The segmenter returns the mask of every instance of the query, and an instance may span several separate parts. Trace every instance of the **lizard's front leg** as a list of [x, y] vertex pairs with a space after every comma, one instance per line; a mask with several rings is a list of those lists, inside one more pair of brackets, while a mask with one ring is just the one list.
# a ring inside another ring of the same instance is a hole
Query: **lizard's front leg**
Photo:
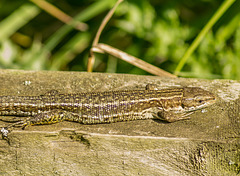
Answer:
[[157, 118], [167, 122], [173, 122], [177, 121], [182, 120], [190, 119], [189, 115], [190, 115], [194, 112], [184, 113], [177, 113], [173, 111], [166, 111], [162, 110], [164, 111], [159, 111], [157, 114]]

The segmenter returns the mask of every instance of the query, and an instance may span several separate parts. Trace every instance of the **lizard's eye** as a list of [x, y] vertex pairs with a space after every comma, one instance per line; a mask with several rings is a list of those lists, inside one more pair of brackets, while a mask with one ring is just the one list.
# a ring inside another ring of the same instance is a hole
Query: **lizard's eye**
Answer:
[[203, 100], [198, 100], [198, 103], [203, 103]]

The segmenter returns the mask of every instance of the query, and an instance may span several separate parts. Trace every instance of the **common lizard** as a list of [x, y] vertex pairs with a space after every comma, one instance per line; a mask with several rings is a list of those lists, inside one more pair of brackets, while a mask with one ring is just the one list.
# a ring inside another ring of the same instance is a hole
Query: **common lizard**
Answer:
[[8, 135], [9, 129], [19, 125], [23, 128], [27, 126], [41, 124], [50, 124], [65, 121], [72, 121], [87, 124], [107, 123], [132, 120], [141, 119], [147, 119], [154, 118], [163, 120], [168, 122], [172, 122], [184, 119], [188, 119], [190, 114], [194, 111], [204, 108], [214, 103], [216, 100], [215, 96], [210, 92], [197, 87], [188, 87], [164, 89], [156, 90], [156, 85], [147, 85], [146, 90], [132, 90], [116, 91], [96, 92], [72, 94], [60, 94], [56, 91], [51, 91], [43, 95], [37, 96], [0, 96], [0, 116], [28, 116], [25, 120], [20, 121], [1, 129], [4, 138]]

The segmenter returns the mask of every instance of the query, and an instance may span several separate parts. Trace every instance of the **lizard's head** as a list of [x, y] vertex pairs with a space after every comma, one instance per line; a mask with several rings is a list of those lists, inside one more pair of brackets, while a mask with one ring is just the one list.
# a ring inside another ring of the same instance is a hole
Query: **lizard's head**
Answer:
[[211, 92], [204, 90], [200, 88], [194, 87], [186, 87], [188, 88], [184, 88], [183, 99], [182, 103], [182, 107], [187, 111], [192, 111], [204, 108], [215, 103], [216, 101], [216, 97]]

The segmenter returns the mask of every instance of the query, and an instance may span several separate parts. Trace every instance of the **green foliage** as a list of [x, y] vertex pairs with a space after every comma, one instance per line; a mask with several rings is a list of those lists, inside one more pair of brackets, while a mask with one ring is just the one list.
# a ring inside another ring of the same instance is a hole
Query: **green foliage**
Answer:
[[[117, 0], [80, 1], [82, 2], [61, 0], [62, 1], [49, 1], [75, 19], [84, 22], [89, 25], [89, 29], [85, 32], [77, 31], [70, 26], [61, 22], [45, 12], [34, 4], [23, 0], [19, 1], [15, 0], [5, 1], [0, 2], [0, 68], [32, 69], [37, 70], [71, 70], [86, 71], [87, 59], [91, 43], [102, 20], [108, 11], [114, 4]], [[173, 73], [184, 55], [197, 36], [224, 1], [214, 0], [206, 0], [193, 1], [185, 0], [179, 1], [175, 0], [169, 1], [147, 0], [125, 0], [117, 9], [113, 17], [104, 30], [101, 36], [100, 41], [124, 51], [163, 69]], [[239, 8], [240, 2], [236, 1], [232, 6], [228, 7], [226, 11], [219, 20], [206, 34], [186, 61], [179, 73], [180, 76], [188, 77], [240, 79], [240, 13]], [[126, 73], [143, 74], [147, 74], [146, 72], [121, 60], [106, 55], [96, 54], [96, 60], [93, 71]]]

